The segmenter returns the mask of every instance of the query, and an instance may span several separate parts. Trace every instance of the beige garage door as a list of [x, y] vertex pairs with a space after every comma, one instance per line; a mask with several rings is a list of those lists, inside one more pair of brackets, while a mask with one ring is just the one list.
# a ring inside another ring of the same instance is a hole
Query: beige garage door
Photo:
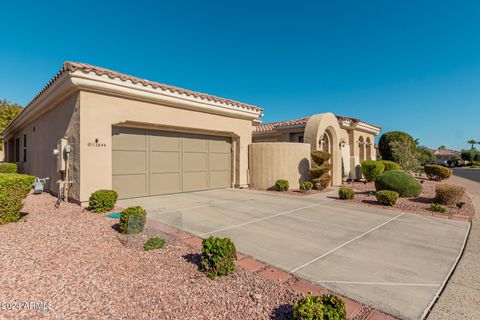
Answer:
[[147, 196], [230, 187], [232, 174], [231, 165], [231, 138], [221, 137], [130, 128], [114, 127], [112, 139], [112, 179], [113, 189], [119, 193], [119, 198], [126, 198]]

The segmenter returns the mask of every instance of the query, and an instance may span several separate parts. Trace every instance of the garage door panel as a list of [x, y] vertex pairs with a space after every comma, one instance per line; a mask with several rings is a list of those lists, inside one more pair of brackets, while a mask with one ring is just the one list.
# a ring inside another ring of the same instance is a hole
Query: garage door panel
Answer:
[[150, 174], [150, 195], [155, 195], [171, 193], [175, 193], [182, 192], [181, 183], [181, 172], [175, 173], [166, 173]]
[[211, 189], [218, 188], [227, 188], [231, 187], [231, 171], [229, 170], [227, 171], [211, 171], [210, 174], [210, 187]]
[[230, 153], [231, 151], [231, 146], [230, 139], [225, 137], [209, 137], [209, 150], [210, 152], [223, 153]]
[[210, 153], [209, 158], [210, 171], [211, 170], [229, 170], [231, 169], [231, 165], [230, 154], [220, 153]]
[[180, 152], [154, 152], [156, 151], [150, 153], [150, 173], [152, 174], [166, 172], [181, 172], [181, 156]]
[[140, 172], [145, 173], [147, 169], [146, 156], [146, 151], [137, 151], [117, 150], [113, 150], [112, 153], [112, 170], [114, 174], [119, 173], [136, 173]]
[[182, 144], [183, 152], [207, 152], [207, 137], [202, 135], [195, 135], [185, 134], [182, 139]]
[[192, 153], [188, 152], [183, 154], [183, 171], [186, 172], [198, 171], [202, 171], [206, 172], [208, 168], [207, 167], [207, 153]]
[[150, 151], [181, 151], [181, 138], [179, 133], [170, 132], [150, 131]]
[[208, 189], [207, 177], [207, 173], [206, 171], [204, 172], [184, 172], [183, 175], [183, 191], [186, 192], [191, 191], [204, 190]]
[[115, 128], [114, 126], [113, 130], [112, 143], [112, 149], [117, 150], [146, 150], [147, 145], [147, 141], [146, 130], [141, 129], [125, 128]]
[[112, 186], [113, 190], [117, 191], [120, 199], [136, 197], [140, 197], [147, 196], [146, 181], [146, 174], [134, 174], [128, 175], [112, 175]]

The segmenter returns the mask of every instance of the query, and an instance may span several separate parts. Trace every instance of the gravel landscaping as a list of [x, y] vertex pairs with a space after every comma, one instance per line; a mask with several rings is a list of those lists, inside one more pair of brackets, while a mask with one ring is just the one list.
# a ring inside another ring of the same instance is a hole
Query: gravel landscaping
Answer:
[[[287, 284], [270, 281], [240, 269], [233, 275], [212, 281], [198, 271], [197, 265], [192, 262], [198, 252], [179, 241], [168, 239], [164, 248], [151, 251], [141, 251], [142, 241], [133, 246], [126, 246], [113, 227], [117, 220], [107, 218], [102, 214], [91, 213], [73, 204], [64, 204], [58, 209], [54, 208], [55, 198], [47, 194], [28, 196], [23, 212], [29, 213], [19, 222], [0, 226], [0, 245], [2, 256], [0, 263], [0, 300], [2, 304], [0, 318], [122, 318], [149, 319], [153, 318], [172, 319], [256, 319], [285, 318], [293, 303], [301, 295], [288, 288]], [[44, 310], [22, 307], [17, 303], [33, 303], [46, 302]]]
[[459, 215], [471, 217], [475, 214], [475, 210], [471, 197], [466, 193], [461, 201], [465, 203], [461, 209], [459, 209], [455, 206], [452, 207], [444, 206], [447, 210], [443, 213], [430, 211], [430, 207], [435, 196], [435, 188], [438, 183], [448, 183], [448, 180], [443, 182], [432, 181], [425, 179], [421, 179], [423, 188], [422, 192], [418, 197], [410, 198], [398, 198], [397, 204], [393, 208], [388, 206], [383, 206], [378, 204], [375, 195], [375, 187], [373, 182], [363, 183], [365, 182], [348, 182], [343, 184], [343, 187], [351, 188], [355, 190], [355, 198], [352, 200], [341, 200], [357, 204], [366, 205], [417, 213], [438, 216], [438, 215], [445, 216]]

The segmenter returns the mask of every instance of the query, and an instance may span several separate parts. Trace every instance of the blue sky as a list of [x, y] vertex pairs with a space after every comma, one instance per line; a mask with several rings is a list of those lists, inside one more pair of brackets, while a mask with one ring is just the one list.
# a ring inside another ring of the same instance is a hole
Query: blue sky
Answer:
[[422, 1], [191, 1], [113, 2], [98, 1], [43, 1], [1, 2], [0, 7], [0, 96], [24, 105], [36, 94], [67, 60], [85, 62], [156, 81], [251, 103], [265, 108], [265, 122], [290, 119], [328, 111], [354, 117], [383, 126], [384, 131], [397, 130], [407, 131], [426, 145], [435, 148], [443, 144], [450, 148], [468, 148], [466, 141], [472, 138], [480, 140], [480, 2]]

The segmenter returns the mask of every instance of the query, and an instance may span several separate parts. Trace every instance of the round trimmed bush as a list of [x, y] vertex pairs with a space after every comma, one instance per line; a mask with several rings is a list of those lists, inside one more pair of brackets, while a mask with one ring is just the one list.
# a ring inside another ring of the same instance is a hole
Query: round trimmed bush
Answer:
[[431, 180], [441, 181], [449, 178], [452, 174], [452, 170], [446, 167], [439, 165], [424, 165], [424, 170], [428, 178]]
[[313, 183], [309, 181], [306, 181], [300, 184], [300, 190], [303, 191], [308, 191], [312, 189], [313, 187]]
[[461, 201], [463, 197], [465, 192], [465, 188], [458, 186], [445, 183], [436, 185], [436, 192], [435, 201], [440, 204], [447, 205], [454, 205]]
[[134, 207], [129, 207], [123, 210], [121, 214], [119, 222], [120, 226], [120, 233], [125, 234], [137, 234], [142, 232], [144, 228], [146, 221], [146, 217], [147, 213], [142, 207], [138, 206], [132, 206]]
[[375, 195], [379, 204], [384, 205], [390, 206], [394, 206], [396, 203], [398, 199], [399, 195], [397, 192], [388, 190], [380, 190], [382, 191], [377, 191]]
[[0, 225], [3, 224], [17, 221], [21, 218], [20, 211], [23, 206], [23, 201], [27, 196], [32, 188], [35, 178], [35, 177], [23, 174], [7, 173], [0, 173]]
[[200, 262], [201, 268], [207, 274], [210, 279], [214, 279], [218, 276], [224, 276], [235, 272], [236, 268], [235, 264], [236, 256], [236, 249], [234, 244], [230, 238], [222, 238], [211, 236], [202, 242], [202, 253]]
[[97, 213], [101, 213], [109, 211], [113, 209], [115, 205], [118, 198], [118, 193], [113, 190], [104, 189], [93, 192], [89, 199], [89, 203], [88, 210]]
[[378, 147], [380, 153], [383, 160], [387, 160], [394, 161], [394, 156], [391, 147], [391, 143], [394, 141], [401, 141], [404, 136], [410, 143], [413, 152], [414, 149], [415, 151], [416, 145], [413, 138], [408, 134], [404, 132], [400, 131], [390, 131], [392, 132], [387, 132], [382, 135], [379, 141]]
[[385, 166], [382, 162], [378, 161], [370, 160], [366, 160], [361, 163], [361, 167], [363, 176], [365, 177], [367, 181], [374, 181], [376, 177], [380, 175], [384, 172], [385, 168]]
[[400, 170], [400, 165], [397, 163], [393, 161], [385, 160], [380, 160], [384, 165], [385, 167], [384, 172], [395, 170]]
[[320, 165], [328, 161], [331, 157], [331, 156], [328, 152], [317, 150], [311, 152], [311, 156], [312, 160], [315, 164]]
[[17, 165], [14, 163], [0, 163], [0, 173], [17, 173]]
[[275, 185], [275, 189], [278, 191], [287, 191], [289, 188], [289, 184], [288, 180], [280, 179], [276, 181]]
[[350, 200], [354, 199], [355, 193], [353, 189], [349, 188], [340, 188], [338, 194], [339, 194], [339, 198], [343, 200]]
[[375, 186], [377, 191], [385, 190], [389, 190], [394, 191], [398, 193], [400, 197], [417, 197], [422, 191], [422, 186], [413, 176], [406, 172], [399, 170], [393, 170], [384, 173], [375, 179]]
[[325, 319], [346, 320], [346, 310], [344, 301], [336, 295], [330, 294], [320, 296], [308, 295], [295, 302], [293, 306], [293, 318], [296, 320], [323, 320]]

